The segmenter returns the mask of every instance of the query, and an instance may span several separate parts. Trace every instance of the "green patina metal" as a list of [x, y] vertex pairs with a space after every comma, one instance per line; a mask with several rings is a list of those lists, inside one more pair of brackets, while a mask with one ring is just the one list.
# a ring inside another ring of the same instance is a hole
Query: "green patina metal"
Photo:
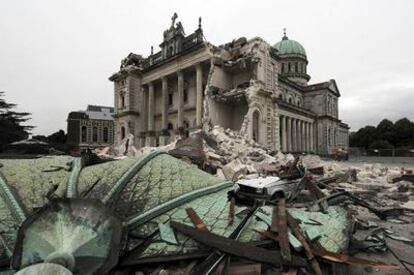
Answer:
[[[206, 224], [209, 230], [213, 233], [228, 237], [240, 223], [243, 217], [241, 214], [235, 216], [234, 221], [231, 225], [228, 219], [230, 203], [227, 198], [227, 192], [233, 189], [231, 182], [225, 182], [196, 168], [196, 166], [179, 160], [161, 152], [155, 152], [137, 159], [129, 158], [86, 167], [74, 172], [76, 164], [71, 173], [63, 169], [43, 173], [44, 167], [63, 166], [74, 159], [74, 164], [79, 160], [66, 156], [42, 158], [34, 160], [1, 160], [3, 165], [0, 169], [6, 180], [3, 184], [20, 197], [23, 206], [30, 214], [34, 207], [41, 207], [47, 203], [46, 195], [54, 185], [58, 186], [57, 195], [76, 197], [77, 192], [81, 198], [96, 199], [110, 203], [114, 212], [124, 221], [124, 228], [138, 236], [145, 238], [160, 229], [160, 236], [139, 255], [133, 261], [189, 254], [210, 249], [179, 233], [175, 234], [176, 244], [167, 222], [172, 220], [192, 225], [185, 210], [189, 207], [193, 208]], [[303, 221], [300, 225], [307, 234], [318, 238], [323, 247], [332, 252], [341, 252], [347, 245], [350, 227], [347, 211], [339, 207], [332, 206], [327, 208], [327, 213], [309, 212], [304, 209], [287, 209], [294, 218]], [[0, 259], [8, 257], [16, 242], [16, 235], [19, 225], [4, 198], [0, 195], [0, 237], [5, 241], [0, 242]], [[271, 219], [272, 207], [262, 206], [240, 235], [239, 241], [250, 242], [264, 240], [257, 230], [267, 230]], [[238, 206], [235, 213], [240, 213], [247, 209], [243, 206]], [[37, 242], [32, 242], [31, 246], [35, 247]]]
[[[236, 216], [233, 224], [229, 225], [228, 221], [229, 203], [227, 200], [227, 192], [233, 188], [227, 188], [212, 194], [207, 197], [201, 197], [171, 210], [138, 227], [135, 231], [143, 237], [148, 236], [158, 228], [150, 224], [165, 223], [172, 220], [189, 225], [193, 225], [188, 217], [185, 208], [192, 207], [206, 224], [210, 232], [227, 237], [237, 226], [242, 219]], [[347, 246], [349, 238], [349, 234], [352, 227], [349, 222], [346, 210], [336, 206], [330, 206], [327, 214], [315, 212], [309, 212], [305, 209], [289, 208], [288, 211], [293, 217], [302, 221], [300, 225], [305, 232], [319, 232], [318, 237], [321, 244], [326, 250], [333, 252], [343, 252]], [[177, 235], [178, 245], [174, 245], [161, 241], [151, 243], [147, 249], [138, 257], [144, 262], [151, 257], [166, 257], [174, 255], [188, 254], [209, 249], [202, 245], [179, 233]], [[250, 242], [264, 240], [263, 237], [256, 231], [267, 230], [271, 222], [272, 207], [263, 206], [256, 213], [257, 219], [253, 219], [242, 233], [239, 240], [243, 242]], [[298, 251], [302, 250], [302, 245], [290, 231], [289, 236], [289, 240], [292, 246]], [[320, 225], [314, 222], [307, 224], [305, 222], [311, 220], [320, 221]], [[237, 211], [240, 212], [246, 209], [245, 207], [237, 207]]]
[[229, 187], [234, 184], [231, 182], [225, 182], [218, 184], [193, 191], [173, 199], [167, 202], [157, 206], [138, 215], [130, 218], [128, 220], [125, 224], [126, 227], [132, 228], [136, 227], [151, 220], [160, 215], [170, 210], [182, 205], [187, 202], [191, 201], [197, 198], [208, 195]]
[[108, 193], [102, 200], [103, 203], [107, 203], [111, 200], [116, 200], [119, 193], [124, 187], [135, 175], [145, 164], [155, 157], [161, 154], [165, 154], [165, 152], [161, 151], [155, 151], [143, 156], [136, 161], [128, 170], [125, 174], [124, 173], [118, 181], [117, 181], [113, 187]]
[[287, 36], [284, 36], [283, 39], [274, 45], [273, 48], [277, 49], [278, 53], [278, 54], [282, 55], [287, 54], [297, 54], [306, 57], [306, 52], [304, 47], [298, 42], [294, 40], [288, 39]]
[[[302, 250], [303, 247], [299, 240], [293, 235], [290, 229], [288, 231], [288, 237], [289, 243], [293, 246], [296, 251], [298, 251]], [[263, 220], [267, 225], [267, 226], [271, 226], [271, 221], [272, 217], [269, 215], [264, 213], [264, 211], [262, 212], [257, 212], [256, 215], [259, 219]]]
[[[348, 246], [349, 238], [352, 229], [352, 225], [347, 210], [339, 206], [328, 206], [326, 213], [318, 212], [311, 212], [304, 209], [296, 208], [292, 208], [288, 209], [289, 213], [295, 218], [301, 221], [301, 227], [304, 232], [312, 232], [312, 230], [316, 230], [320, 234], [319, 242], [326, 250], [338, 253], [344, 252]], [[321, 225], [315, 225], [306, 221], [313, 220], [320, 222]]]
[[7, 184], [16, 194], [16, 197], [20, 199], [23, 208], [29, 213], [35, 208], [41, 207], [48, 202], [46, 195], [57, 186], [56, 194], [63, 197], [65, 196], [67, 188], [67, 182], [70, 172], [64, 169], [61, 169], [56, 171], [42, 172], [43, 169], [53, 166], [59, 166], [66, 167], [67, 163], [72, 161], [74, 157], [66, 156], [50, 156], [34, 159], [1, 159], [0, 161], [3, 166], [0, 169], [0, 171], [4, 177]]
[[8, 259], [12, 256], [12, 252], [14, 247], [16, 237], [16, 233], [21, 223], [15, 217], [16, 215], [12, 213], [10, 205], [6, 201], [1, 195], [0, 198], [0, 259]]
[[[153, 210], [159, 210], [161, 205], [196, 190], [215, 185], [222, 182], [222, 180], [198, 169], [195, 165], [180, 161], [173, 157], [167, 154], [161, 154], [149, 161], [125, 186], [114, 206], [116, 212], [127, 220]], [[172, 201], [176, 203], [180, 201]]]
[[84, 199], [59, 199], [45, 206], [25, 221], [19, 230], [18, 238], [12, 261], [12, 267], [18, 270], [23, 267], [33, 265], [40, 262], [57, 263], [77, 274], [104, 274], [117, 262], [120, 248], [122, 229], [122, 223], [116, 216], [99, 201]]
[[115, 184], [124, 173], [135, 163], [137, 159], [133, 158], [128, 158], [121, 160], [117, 161], [113, 161], [102, 163], [98, 165], [87, 166], [83, 168], [81, 173], [78, 179], [78, 191], [80, 196], [83, 197], [98, 199], [102, 200], [104, 197]]
[[[349, 220], [349, 214], [344, 208], [337, 206], [328, 206], [326, 213], [308, 211], [303, 208], [287, 208], [292, 217], [300, 221], [300, 226], [304, 232], [311, 234], [313, 238], [317, 231], [320, 244], [327, 250], [333, 252], [343, 252], [348, 245], [349, 238], [352, 227]], [[260, 214], [260, 218], [263, 219], [270, 225], [271, 219], [272, 208], [264, 205]], [[292, 245], [293, 246], [299, 249], [300, 243], [290, 232], [289, 236], [289, 240]]]
[[18, 200], [13, 194], [6, 182], [5, 178], [0, 173], [0, 195], [6, 204], [6, 206], [9, 210], [15, 219], [17, 223], [21, 224], [26, 218], [25, 212], [23, 208]]
[[170, 244], [177, 245], [178, 245], [178, 242], [175, 236], [175, 234], [169, 223], [169, 222], [167, 223], [159, 223], [158, 226], [160, 234], [160, 238], [164, 241]]
[[78, 195], [78, 190], [77, 186], [80, 173], [81, 173], [82, 167], [82, 158], [75, 158], [72, 162], [72, 171], [68, 179], [66, 197], [69, 198], [76, 198]]

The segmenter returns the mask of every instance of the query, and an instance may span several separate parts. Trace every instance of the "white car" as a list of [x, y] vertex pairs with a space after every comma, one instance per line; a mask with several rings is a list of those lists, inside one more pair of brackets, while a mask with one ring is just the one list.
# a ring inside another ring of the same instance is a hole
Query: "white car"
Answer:
[[282, 197], [286, 198], [288, 200], [294, 198], [297, 194], [300, 189], [301, 182], [303, 178], [295, 179], [282, 179], [275, 176], [269, 177], [261, 177], [253, 179], [242, 179], [236, 182], [237, 186], [235, 192], [234, 192], [236, 199], [243, 200], [261, 200], [272, 201]]

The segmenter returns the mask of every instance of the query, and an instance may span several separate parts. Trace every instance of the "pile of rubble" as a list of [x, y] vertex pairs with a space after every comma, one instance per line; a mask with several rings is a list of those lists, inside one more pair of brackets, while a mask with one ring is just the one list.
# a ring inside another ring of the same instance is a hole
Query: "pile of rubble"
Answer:
[[234, 179], [235, 176], [242, 174], [262, 174], [269, 170], [277, 169], [294, 161], [293, 155], [289, 154], [286, 155], [279, 152], [272, 152], [247, 137], [229, 129], [225, 130], [219, 126], [215, 126], [209, 133], [205, 135], [204, 151], [206, 156], [206, 162], [217, 170], [217, 175], [225, 178], [229, 180]]
[[[134, 266], [139, 270], [151, 274], [201, 274], [217, 265], [233, 275], [253, 267], [256, 271], [248, 274], [278, 274], [275, 265], [285, 271], [290, 270], [295, 274], [334, 274], [336, 269], [343, 269], [341, 274], [366, 274], [380, 269], [388, 274], [405, 274], [405, 270], [414, 273], [414, 240], [413, 236], [414, 208], [414, 176], [411, 170], [389, 167], [379, 164], [362, 164], [325, 160], [316, 155], [305, 155], [295, 156], [271, 151], [238, 132], [216, 126], [208, 131], [200, 131], [189, 136], [183, 136], [163, 147], [145, 147], [137, 149], [134, 144], [134, 138], [131, 134], [117, 146], [95, 151], [96, 155], [84, 154], [84, 165], [99, 163], [93, 157], [124, 160], [109, 164], [120, 168], [110, 170], [110, 179], [120, 169], [126, 169], [132, 160], [126, 156], [138, 157], [149, 154], [155, 159], [145, 164], [159, 169], [144, 169], [142, 178], [149, 184], [136, 184], [134, 188], [153, 188], [159, 190], [162, 196], [171, 196], [165, 203], [173, 208], [160, 208], [158, 197], [151, 197], [157, 193], [142, 189], [139, 199], [130, 204], [146, 202], [145, 196], [155, 201], [157, 211], [163, 209], [139, 235], [140, 244], [120, 262], [119, 268]], [[128, 169], [121, 178], [128, 179], [139, 173], [141, 165], [133, 165], [138, 170]], [[203, 245], [191, 248], [194, 253], [185, 253], [187, 239]], [[139, 216], [153, 215], [152, 210], [139, 212]], [[204, 170], [223, 179], [218, 179], [197, 169], [195, 165]], [[192, 186], [204, 186], [190, 192], [183, 190]], [[282, 196], [275, 196], [273, 187], [283, 191]], [[42, 170], [42, 174], [56, 172], [56, 164], [52, 170]], [[194, 165], [188, 165], [171, 157], [177, 157]], [[207, 188], [203, 185], [210, 179], [213, 184]], [[152, 234], [142, 233], [149, 229], [155, 230]], [[225, 262], [230, 262], [231, 256], [233, 263], [226, 267]], [[170, 156], [153, 150], [168, 152]], [[142, 157], [135, 164], [148, 158]], [[128, 187], [125, 192], [133, 192]], [[237, 257], [245, 258], [241, 262]], [[100, 169], [98, 164], [93, 169]], [[162, 258], [159, 253], [166, 253]], [[109, 179], [101, 179], [106, 183]], [[208, 251], [201, 249], [207, 247]]]

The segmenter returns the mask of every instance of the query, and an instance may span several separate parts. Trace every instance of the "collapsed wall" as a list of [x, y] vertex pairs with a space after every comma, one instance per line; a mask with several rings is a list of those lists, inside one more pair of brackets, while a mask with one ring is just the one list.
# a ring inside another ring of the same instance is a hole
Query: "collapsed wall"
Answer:
[[275, 85], [274, 73], [277, 68], [276, 64], [272, 63], [269, 54], [269, 46], [263, 39], [255, 38], [248, 41], [244, 38], [240, 38], [230, 43], [217, 47], [211, 46], [210, 50], [212, 57], [208, 82], [204, 92], [204, 131], [211, 131], [213, 126], [217, 125], [230, 130], [237, 131], [272, 150], [278, 149], [278, 125], [273, 100], [273, 96]]

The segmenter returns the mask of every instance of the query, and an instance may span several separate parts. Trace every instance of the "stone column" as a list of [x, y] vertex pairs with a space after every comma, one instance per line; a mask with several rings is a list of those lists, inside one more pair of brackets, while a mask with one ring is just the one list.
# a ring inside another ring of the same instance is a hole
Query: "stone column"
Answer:
[[139, 147], [145, 147], [146, 143], [146, 139], [147, 123], [148, 122], [147, 117], [148, 112], [147, 109], [148, 102], [147, 99], [147, 94], [146, 90], [143, 85], [140, 88], [140, 98], [141, 102], [140, 107], [140, 115], [141, 117], [140, 122], [141, 126], [139, 130]]
[[287, 138], [286, 120], [286, 116], [282, 116], [281, 123], [281, 129], [282, 145], [282, 151], [285, 152], [287, 151], [287, 142], [286, 138]]
[[155, 126], [154, 123], [154, 110], [155, 106], [154, 97], [154, 85], [152, 82], [148, 83], [148, 129], [146, 139], [146, 146], [156, 146]]
[[309, 139], [308, 138], [308, 122], [304, 121], [304, 152], [309, 152], [308, 147], [308, 143]]
[[302, 151], [302, 139], [301, 124], [301, 120], [297, 120], [297, 151], [300, 152]]
[[311, 127], [311, 123], [308, 122], [307, 125], [307, 150], [310, 154], [311, 150], [311, 136], [310, 131]]
[[301, 124], [301, 120], [298, 120], [297, 123], [297, 129], [298, 133], [297, 137], [298, 141], [297, 140], [298, 146], [298, 151], [301, 152], [302, 150], [302, 137]]
[[166, 76], [165, 75], [162, 79], [162, 121], [161, 134], [159, 138], [160, 145], [165, 145], [169, 143], [169, 138], [168, 121], [168, 80]]
[[197, 127], [201, 127], [202, 122], [203, 106], [203, 94], [202, 75], [202, 65], [197, 63], [196, 68], [196, 125]]
[[292, 119], [292, 150], [293, 152], [297, 152], [298, 151], [297, 142], [298, 138], [297, 140], [297, 120], [293, 118]]
[[292, 137], [291, 122], [291, 118], [287, 117], [286, 118], [286, 150], [287, 152], [291, 152], [292, 150], [292, 145], [291, 147], [292, 141], [291, 143]]
[[311, 123], [310, 128], [310, 144], [311, 150], [313, 153], [317, 153], [316, 152], [314, 141], [314, 123]]
[[183, 114], [184, 116], [184, 78], [182, 70], [177, 72], [178, 78], [177, 84], [178, 92], [178, 111], [177, 115], [178, 123], [177, 121], [178, 127], [178, 129], [182, 129], [183, 127], [183, 123], [184, 119]]
[[302, 152], [307, 152], [306, 145], [306, 134], [305, 125], [305, 121], [301, 121], [301, 142]]

